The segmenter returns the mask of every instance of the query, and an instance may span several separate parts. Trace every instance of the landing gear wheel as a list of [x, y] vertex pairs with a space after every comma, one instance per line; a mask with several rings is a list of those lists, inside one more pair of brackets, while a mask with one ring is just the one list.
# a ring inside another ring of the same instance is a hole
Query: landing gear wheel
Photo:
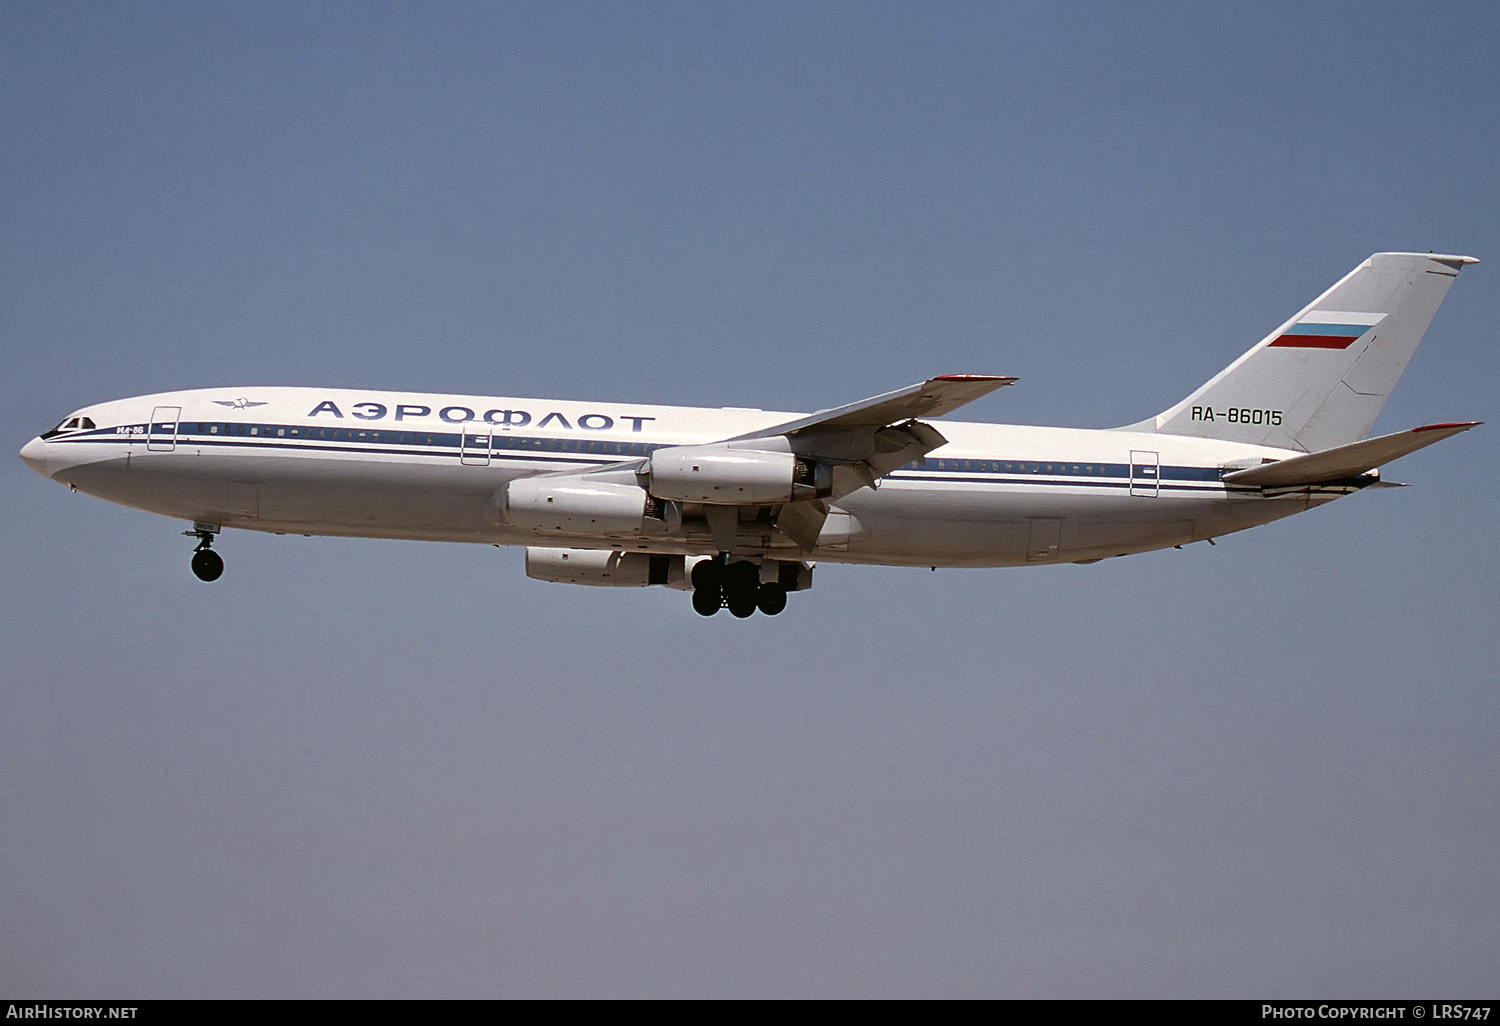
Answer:
[[727, 593], [738, 590], [754, 594], [759, 584], [759, 567], [754, 563], [742, 560], [731, 564], [725, 569], [724, 586]]
[[757, 592], [759, 585], [759, 567], [750, 561], [736, 561], [726, 568], [724, 579], [725, 604], [733, 615], [738, 618], [747, 618], [755, 612]]
[[754, 592], [737, 590], [729, 593], [725, 603], [731, 614], [738, 618], [746, 618], [752, 615], [756, 609], [756, 600]]
[[717, 587], [711, 588], [700, 588], [693, 590], [692, 604], [695, 611], [704, 616], [712, 616], [722, 607], [722, 598], [721, 593]]
[[691, 582], [695, 590], [718, 590], [722, 585], [724, 578], [724, 565], [717, 560], [705, 559], [694, 565], [691, 574]]
[[200, 581], [211, 582], [216, 580], [223, 574], [224, 566], [222, 558], [211, 549], [204, 548], [195, 552], [191, 560], [191, 570]]
[[778, 583], [767, 583], [760, 586], [757, 593], [757, 605], [762, 613], [771, 616], [781, 613], [787, 605], [787, 590]]

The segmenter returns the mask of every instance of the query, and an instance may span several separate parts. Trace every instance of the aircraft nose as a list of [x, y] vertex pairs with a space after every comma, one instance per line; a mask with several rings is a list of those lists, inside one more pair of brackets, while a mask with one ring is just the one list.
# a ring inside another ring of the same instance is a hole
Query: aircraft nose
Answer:
[[19, 450], [19, 455], [31, 468], [44, 476], [50, 477], [46, 457], [46, 444], [41, 438], [37, 437], [28, 442]]

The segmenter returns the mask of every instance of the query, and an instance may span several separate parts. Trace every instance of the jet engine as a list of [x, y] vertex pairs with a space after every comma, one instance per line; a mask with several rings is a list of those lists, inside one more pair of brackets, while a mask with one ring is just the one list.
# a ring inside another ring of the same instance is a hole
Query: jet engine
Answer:
[[666, 555], [606, 550], [586, 550], [559, 548], [527, 547], [525, 565], [527, 577], [550, 582], [610, 587], [644, 587], [655, 585], [681, 584], [684, 579], [684, 557], [680, 555]]
[[638, 485], [591, 479], [586, 476], [540, 476], [512, 480], [501, 490], [499, 519], [507, 525], [540, 533], [632, 537], [669, 533], [681, 527], [680, 505], [650, 495]]
[[821, 462], [802, 458], [793, 453], [733, 448], [726, 446], [682, 446], [656, 450], [647, 461], [646, 472], [650, 493], [663, 499], [720, 505], [754, 505], [777, 504], [825, 496], [832, 493], [832, 468]]
[[734, 563], [728, 566], [746, 569], [730, 571], [717, 557], [706, 555], [680, 555], [531, 546], [526, 549], [525, 566], [527, 577], [543, 581], [606, 587], [644, 587], [656, 585], [687, 591], [695, 590], [695, 577], [721, 579], [727, 572], [750, 578], [751, 584], [775, 584], [783, 594], [808, 589], [812, 584], [812, 566], [805, 562], [769, 561]]

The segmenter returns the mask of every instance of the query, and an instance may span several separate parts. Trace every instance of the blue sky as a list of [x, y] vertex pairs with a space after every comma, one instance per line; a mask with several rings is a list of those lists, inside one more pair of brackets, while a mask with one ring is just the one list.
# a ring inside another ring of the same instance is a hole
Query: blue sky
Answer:
[[584, 589], [526, 581], [519, 552], [411, 543], [226, 535], [227, 576], [210, 589], [190, 577], [182, 525], [65, 492], [12, 459], [0, 465], [8, 530], [0, 549], [0, 921], [0, 983], [8, 992], [81, 996], [1408, 996], [1493, 992], [1500, 944], [1497, 794], [1496, 349], [1499, 14], [1489, 5], [547, 4], [7, 5], [0, 19], [0, 120], [9, 153], [0, 194], [0, 424], [13, 449], [81, 404], [183, 386], [301, 384], [814, 410], [950, 371], [1018, 374], [1022, 382], [970, 408], [975, 419], [1102, 427], [1134, 421], [1176, 402], [1374, 250], [1439, 250], [1483, 258], [1457, 281], [1376, 430], [1467, 418], [1492, 422], [1393, 467], [1414, 488], [1374, 493], [1207, 545], [1074, 568], [939, 572], [826, 566], [782, 618], [700, 620], [679, 592]]

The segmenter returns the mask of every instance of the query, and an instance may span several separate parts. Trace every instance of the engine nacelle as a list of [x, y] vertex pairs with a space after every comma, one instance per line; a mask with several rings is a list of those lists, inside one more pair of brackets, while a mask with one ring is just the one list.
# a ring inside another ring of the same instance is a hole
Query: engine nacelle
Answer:
[[552, 582], [609, 587], [640, 587], [680, 583], [683, 577], [684, 556], [601, 550], [527, 547], [525, 560], [526, 574], [533, 579]]
[[547, 534], [633, 537], [666, 533], [678, 529], [681, 523], [680, 505], [653, 497], [638, 485], [607, 481], [594, 481], [582, 476], [560, 477], [543, 475], [510, 481], [502, 490], [498, 516], [506, 525]]
[[683, 446], [656, 450], [649, 459], [646, 470], [651, 494], [665, 499], [721, 505], [753, 505], [776, 504], [832, 494], [831, 470], [827, 465], [799, 457], [795, 453], [741, 449], [719, 446]]
[[[526, 547], [525, 563], [527, 577], [542, 581], [606, 587], [635, 587], [662, 586], [685, 591], [693, 591], [692, 570], [697, 564], [716, 558], [708, 555], [685, 556], [681, 555], [544, 547]], [[808, 562], [761, 561], [758, 569], [761, 582], [778, 583], [790, 593], [811, 588], [813, 567]]]

